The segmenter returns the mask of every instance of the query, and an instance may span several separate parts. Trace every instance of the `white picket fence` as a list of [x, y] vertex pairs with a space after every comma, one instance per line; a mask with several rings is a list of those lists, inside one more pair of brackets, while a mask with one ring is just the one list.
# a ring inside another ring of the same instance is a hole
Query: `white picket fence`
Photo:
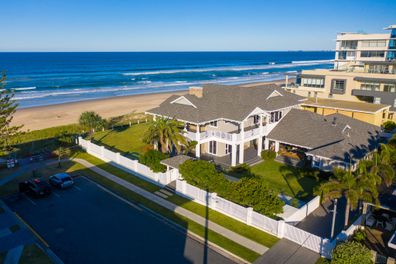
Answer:
[[173, 169], [168, 171], [164, 173], [158, 173], [154, 172], [148, 167], [140, 163], [136, 160], [133, 160], [123, 156], [119, 153], [114, 152], [107, 149], [103, 146], [100, 146], [93, 143], [80, 137], [79, 137], [78, 141], [80, 146], [90, 154], [121, 169], [125, 171], [133, 174], [145, 180], [147, 180], [160, 186], [166, 185], [175, 180], [179, 177], [178, 171]]
[[[318, 253], [325, 257], [330, 257], [331, 250], [335, 247], [335, 243], [326, 238], [323, 238], [298, 228], [282, 220], [275, 220], [266, 216], [256, 212], [251, 208], [247, 208], [220, 197], [215, 193], [210, 193], [189, 184], [185, 181], [177, 178], [176, 183], [176, 191], [177, 193], [203, 205], [207, 205], [212, 209], [238, 220], [248, 225], [253, 226], [280, 238], [286, 238], [302, 246]], [[318, 198], [314, 198], [312, 202], [305, 205], [298, 214], [300, 216], [309, 214], [315, 207], [318, 202]]]
[[[311, 200], [307, 203], [297, 209], [291, 206], [287, 205], [284, 206], [284, 210], [285, 212], [280, 216], [288, 223], [294, 225], [298, 223], [320, 206], [320, 196], [316, 196]], [[290, 209], [291, 213], [287, 215], [285, 214], [287, 209]]]

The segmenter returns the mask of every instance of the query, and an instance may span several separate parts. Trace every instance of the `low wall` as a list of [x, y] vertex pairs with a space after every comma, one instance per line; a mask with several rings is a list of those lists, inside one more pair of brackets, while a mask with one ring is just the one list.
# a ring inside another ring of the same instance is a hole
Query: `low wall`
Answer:
[[162, 186], [166, 185], [175, 180], [179, 177], [179, 173], [175, 173], [174, 169], [168, 171], [164, 173], [158, 173], [154, 172], [148, 167], [143, 164], [139, 163], [137, 160], [133, 160], [123, 156], [119, 153], [111, 151], [102, 146], [97, 145], [80, 137], [79, 136], [78, 141], [79, 145], [90, 154], [123, 170], [129, 173], [131, 173], [143, 179], [151, 182], [157, 185]]

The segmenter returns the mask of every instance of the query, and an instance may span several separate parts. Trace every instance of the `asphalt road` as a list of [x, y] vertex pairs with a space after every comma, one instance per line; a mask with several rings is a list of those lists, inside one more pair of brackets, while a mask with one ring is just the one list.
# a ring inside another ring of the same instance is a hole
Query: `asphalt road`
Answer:
[[176, 226], [164, 219], [139, 206], [128, 204], [89, 180], [84, 178], [78, 178], [74, 187], [67, 190], [55, 190], [49, 198], [31, 199], [26, 197], [16, 200], [10, 200], [6, 201], [10, 208], [15, 211], [41, 235], [55, 253], [66, 263], [174, 263], [220, 263], [225, 264], [234, 262], [208, 247], [205, 259], [205, 245], [189, 237], [184, 230]]

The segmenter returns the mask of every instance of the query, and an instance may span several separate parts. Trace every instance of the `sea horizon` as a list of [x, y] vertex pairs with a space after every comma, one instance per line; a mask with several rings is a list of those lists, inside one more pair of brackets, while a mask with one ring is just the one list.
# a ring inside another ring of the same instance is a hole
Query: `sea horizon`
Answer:
[[230, 85], [248, 83], [273, 81], [283, 79], [286, 74], [293, 74], [303, 70], [318, 68], [331, 68], [334, 57], [334, 51], [232, 51], [191, 51], [169, 52], [165, 51], [155, 52], [133, 52], [0, 52], [0, 71], [5, 71], [7, 76], [5, 84], [5, 89], [13, 89], [20, 108], [24, 108], [122, 96], [131, 95], [161, 93], [185, 90], [190, 86], [216, 83]]

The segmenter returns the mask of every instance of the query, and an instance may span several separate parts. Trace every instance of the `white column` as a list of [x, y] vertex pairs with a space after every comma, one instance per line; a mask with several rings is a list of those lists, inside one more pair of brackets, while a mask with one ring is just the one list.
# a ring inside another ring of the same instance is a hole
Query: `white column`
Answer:
[[278, 153], [279, 149], [279, 142], [277, 141], [275, 141], [275, 152]]
[[267, 150], [269, 149], [269, 139], [267, 138], [265, 138], [264, 143], [264, 149]]
[[200, 143], [201, 145], [200, 140], [200, 127], [198, 123], [196, 126], [196, 138], [197, 144], [195, 150], [195, 156], [198, 158], [200, 158]]
[[289, 87], [288, 86], [288, 75], [285, 75], [285, 88]]
[[244, 161], [244, 121], [242, 121], [240, 125], [241, 134], [240, 132], [241, 137], [241, 141], [239, 145], [240, 146], [239, 151], [239, 164], [242, 164]]
[[237, 150], [237, 146], [236, 144], [232, 144], [231, 160], [231, 166], [236, 166], [236, 159], [237, 153], [236, 148]]
[[285, 223], [284, 220], [279, 220], [278, 223], [277, 237], [279, 238], [283, 238], [284, 236]]
[[261, 156], [262, 149], [263, 139], [262, 141], [262, 136], [260, 136], [257, 140], [257, 156]]

